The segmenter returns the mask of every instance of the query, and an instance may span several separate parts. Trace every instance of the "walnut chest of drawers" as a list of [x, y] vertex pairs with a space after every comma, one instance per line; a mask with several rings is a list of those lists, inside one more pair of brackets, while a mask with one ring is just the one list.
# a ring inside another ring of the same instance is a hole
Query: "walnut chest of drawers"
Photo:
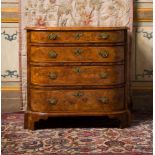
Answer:
[[43, 28], [27, 27], [27, 82], [28, 80], [27, 93], [28, 99], [27, 110], [25, 113], [25, 128], [31, 129], [35, 129], [35, 123], [41, 119], [46, 119], [53, 116], [106, 116], [120, 120], [120, 127], [127, 127], [130, 123], [130, 111], [128, 107], [129, 103], [129, 74], [128, 67], [129, 55], [127, 49], [127, 28], [123, 27], [103, 28], [105, 27], [86, 27], [80, 28], [76, 27], [58, 28]]

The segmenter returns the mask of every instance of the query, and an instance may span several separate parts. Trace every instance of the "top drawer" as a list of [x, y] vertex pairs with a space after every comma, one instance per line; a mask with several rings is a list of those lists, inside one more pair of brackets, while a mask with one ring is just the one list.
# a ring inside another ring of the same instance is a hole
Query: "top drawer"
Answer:
[[122, 30], [117, 30], [111, 31], [105, 30], [101, 31], [37, 31], [33, 30], [35, 31], [31, 31], [30, 40], [30, 42], [37, 43], [103, 43], [116, 43], [123, 42], [125, 41], [124, 32], [126, 31]]

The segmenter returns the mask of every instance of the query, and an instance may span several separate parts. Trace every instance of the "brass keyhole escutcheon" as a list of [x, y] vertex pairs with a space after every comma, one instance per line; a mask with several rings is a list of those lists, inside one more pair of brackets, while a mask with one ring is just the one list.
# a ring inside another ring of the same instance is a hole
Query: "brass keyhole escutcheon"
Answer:
[[74, 34], [74, 38], [77, 40], [79, 40], [83, 35], [83, 33], [82, 32], [78, 32]]
[[54, 51], [50, 51], [48, 54], [49, 57], [51, 58], [55, 58], [59, 55]]
[[74, 54], [77, 56], [81, 55], [83, 52], [83, 50], [79, 48], [77, 48], [76, 50], [75, 48]]
[[109, 52], [105, 50], [101, 51], [100, 50], [99, 55], [103, 58], [108, 58], [109, 56]]
[[107, 39], [111, 36], [110, 35], [104, 32], [100, 33], [99, 37], [103, 39]]
[[78, 91], [78, 92], [73, 94], [73, 96], [80, 98], [80, 97], [84, 96], [84, 93], [80, 91]]
[[81, 68], [79, 67], [75, 67], [74, 70], [76, 73], [81, 73]]
[[103, 96], [104, 97], [100, 97], [98, 100], [102, 103], [104, 104], [108, 104], [109, 103], [109, 99], [107, 97]]
[[53, 72], [52, 72], [50, 73], [49, 73], [48, 77], [53, 80], [57, 79], [57, 73]]
[[108, 73], [107, 72], [103, 72], [99, 74], [100, 78], [105, 79], [108, 77]]
[[59, 36], [57, 34], [53, 33], [52, 33], [48, 35], [48, 39], [51, 40], [57, 40], [55, 39]]
[[50, 98], [48, 101], [49, 104], [52, 105], [56, 105], [58, 101], [56, 98]]

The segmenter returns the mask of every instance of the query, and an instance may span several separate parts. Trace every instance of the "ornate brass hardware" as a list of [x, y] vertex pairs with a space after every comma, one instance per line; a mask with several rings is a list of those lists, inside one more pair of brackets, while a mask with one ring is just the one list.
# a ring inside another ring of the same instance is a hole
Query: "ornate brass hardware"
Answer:
[[101, 73], [100, 74], [100, 78], [105, 79], [108, 77], [108, 73], [107, 72], [103, 72]]
[[109, 52], [105, 50], [101, 51], [100, 50], [99, 55], [103, 58], [108, 58], [109, 54]]
[[52, 33], [48, 35], [48, 39], [51, 40], [57, 40], [55, 39], [59, 36], [57, 34], [53, 33]]
[[54, 73], [49, 73], [49, 75], [48, 75], [50, 79], [55, 80], [57, 77], [57, 73], [53, 72]]
[[76, 73], [81, 73], [81, 68], [79, 67], [75, 67], [74, 70]]
[[58, 54], [54, 51], [50, 51], [48, 54], [50, 58], [56, 58]]
[[99, 98], [99, 101], [104, 104], [105, 104], [109, 103], [109, 99], [106, 97], [103, 97]]
[[84, 96], [84, 93], [79, 91], [77, 93], [73, 94], [73, 96], [78, 97], [78, 98]]
[[74, 34], [74, 38], [78, 40], [83, 36], [83, 33], [82, 32], [78, 32]]
[[52, 98], [48, 100], [48, 103], [51, 105], [56, 105], [58, 100], [56, 98]]
[[74, 54], [77, 56], [81, 55], [83, 52], [80, 48], [76, 48], [78, 49], [75, 49]]
[[99, 37], [103, 39], [108, 39], [110, 35], [104, 32], [103, 32], [101, 33], [100, 33]]

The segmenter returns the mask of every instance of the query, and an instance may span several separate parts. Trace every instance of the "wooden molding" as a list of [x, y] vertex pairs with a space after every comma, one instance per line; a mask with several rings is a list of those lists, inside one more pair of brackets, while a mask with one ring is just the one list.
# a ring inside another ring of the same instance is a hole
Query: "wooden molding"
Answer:
[[4, 91], [20, 91], [21, 90], [20, 87], [12, 87], [5, 86], [1, 87], [1, 90]]
[[152, 22], [153, 20], [153, 8], [138, 8], [136, 9], [135, 7], [134, 16], [134, 22]]
[[19, 12], [19, 9], [17, 8], [3, 8], [2, 7], [1, 12]]
[[19, 23], [19, 19], [14, 19], [10, 18], [4, 19], [2, 17], [1, 22], [4, 23]]
[[2, 16], [0, 17], [2, 18], [1, 21], [1, 22], [6, 23], [18, 23], [19, 21], [19, 8], [2, 8], [1, 11], [2, 15], [1, 13]]

